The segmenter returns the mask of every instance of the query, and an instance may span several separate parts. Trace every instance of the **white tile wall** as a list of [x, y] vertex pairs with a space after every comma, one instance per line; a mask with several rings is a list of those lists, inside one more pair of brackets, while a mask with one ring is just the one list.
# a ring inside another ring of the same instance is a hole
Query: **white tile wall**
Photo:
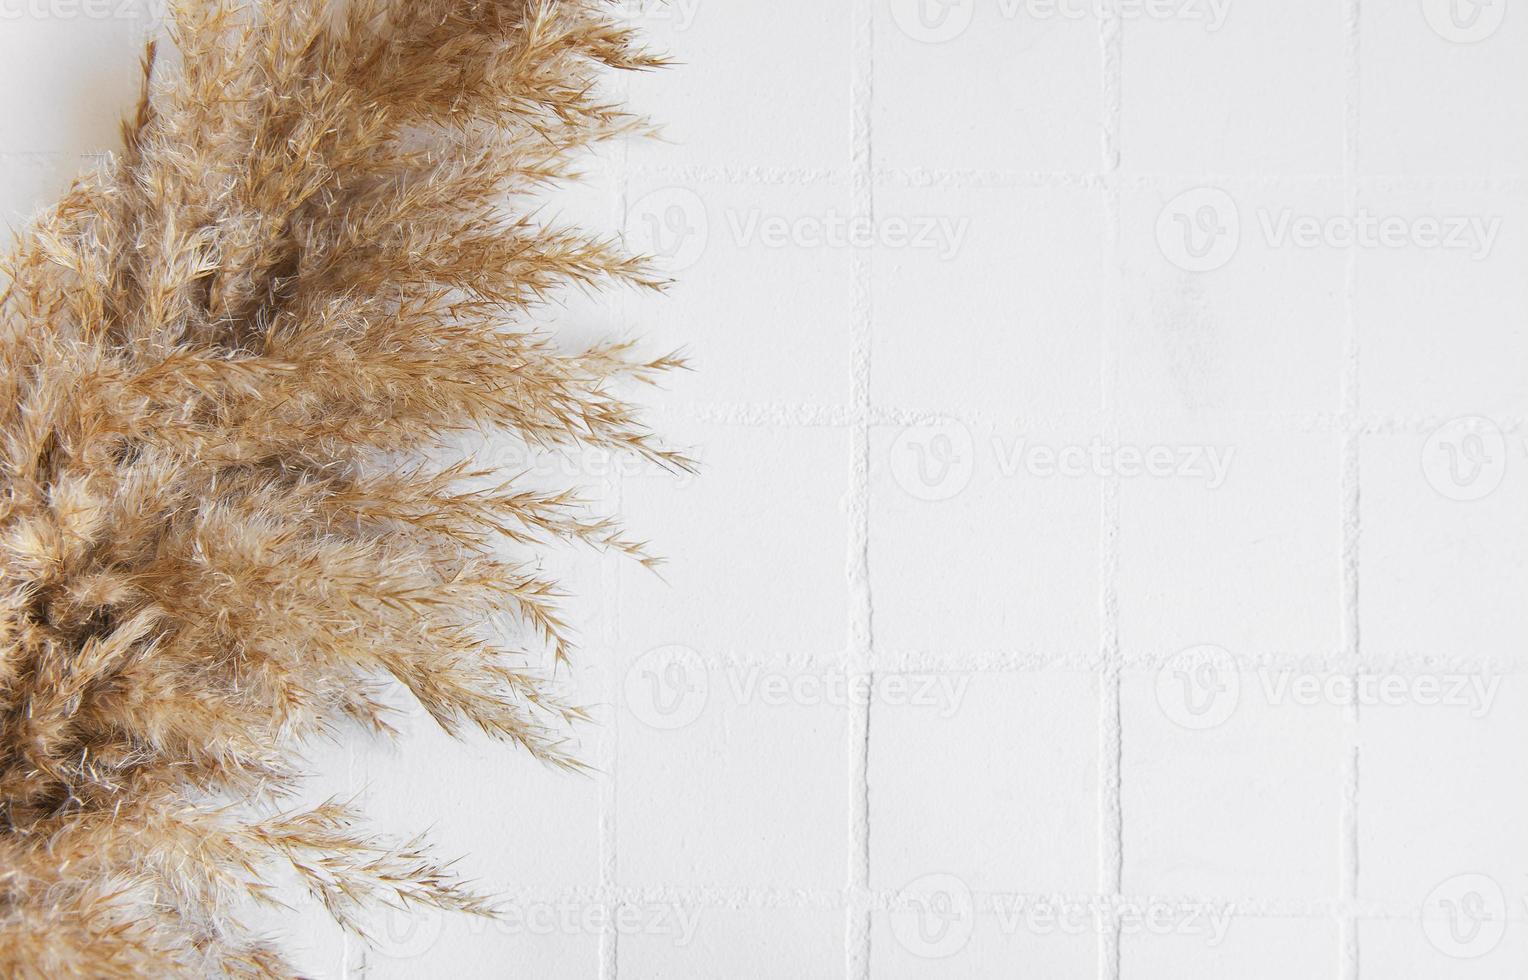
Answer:
[[[359, 793], [386, 827], [425, 829], [510, 900], [505, 922], [387, 918], [371, 950], [304, 916], [286, 923], [314, 974], [395, 977], [836, 977], [1363, 978], [1520, 976], [1528, 964], [1525, 638], [1528, 634], [1528, 275], [1528, 15], [1513, 0], [840, 0], [628, 0], [631, 11], [683, 65], [625, 83], [674, 140], [602, 154], [590, 187], [559, 199], [565, 211], [662, 253], [681, 282], [669, 296], [575, 300], [548, 316], [573, 337], [620, 329], [692, 351], [697, 368], [655, 398], [654, 423], [702, 456], [704, 476], [681, 481], [594, 455], [536, 464], [539, 479], [578, 478], [672, 559], [661, 578], [599, 556], [567, 556], [586, 652], [566, 681], [602, 718], [581, 740], [599, 775], [585, 780], [546, 771], [498, 746], [451, 743], [418, 722], [404, 744], [322, 753], [328, 783]], [[133, 0], [0, 0], [0, 208], [10, 224], [59, 191], [129, 103], [142, 16]], [[498, 441], [481, 453], [520, 462]]]

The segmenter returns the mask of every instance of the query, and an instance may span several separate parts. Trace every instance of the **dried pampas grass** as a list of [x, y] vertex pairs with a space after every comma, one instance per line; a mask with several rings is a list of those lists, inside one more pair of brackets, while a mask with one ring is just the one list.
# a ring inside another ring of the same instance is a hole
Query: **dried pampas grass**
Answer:
[[[119, 155], [34, 223], [4, 261], [0, 325], [0, 973], [8, 977], [291, 976], [281, 952], [240, 923], [242, 908], [275, 898], [267, 883], [286, 864], [345, 926], [373, 902], [492, 912], [414, 843], [379, 844], [344, 804], [283, 810], [301, 775], [296, 748], [348, 718], [387, 732], [380, 683], [400, 683], [449, 732], [472, 726], [568, 767], [563, 733], [582, 712], [556, 699], [535, 663], [568, 656], [568, 635], [534, 559], [538, 548], [572, 539], [650, 559], [569, 493], [536, 491], [440, 461], [439, 444], [464, 428], [507, 429], [533, 446], [593, 445], [684, 468], [688, 461], [654, 443], [612, 385], [653, 379], [678, 361], [636, 359], [624, 344], [565, 354], [526, 321], [557, 287], [661, 283], [613, 243], [543, 223], [525, 196], [570, 174], [573, 156], [592, 145], [645, 127], [598, 93], [604, 70], [656, 67], [600, 0], [184, 0], [173, 21], [178, 67], [156, 69], [150, 48], [142, 97]], [[528, 625], [525, 650], [488, 637], [481, 624], [504, 608]], [[506, 538], [528, 561], [502, 558]]]

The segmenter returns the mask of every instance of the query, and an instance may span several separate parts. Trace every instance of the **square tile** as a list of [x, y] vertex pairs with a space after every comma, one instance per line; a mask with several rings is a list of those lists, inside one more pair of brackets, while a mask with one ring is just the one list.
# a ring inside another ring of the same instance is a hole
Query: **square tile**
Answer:
[[1230, 900], [1310, 900], [1339, 893], [1339, 833], [1344, 766], [1342, 754], [1343, 706], [1271, 700], [1259, 672], [1221, 673], [1213, 687], [1193, 691], [1193, 698], [1216, 697], [1217, 709], [1194, 717], [1182, 711], [1188, 695], [1174, 701], [1173, 678], [1151, 670], [1132, 669], [1123, 674], [1121, 690], [1124, 892], [1130, 895], [1215, 897]]
[[1127, 172], [1169, 174], [1278, 175], [1338, 174], [1342, 173], [1345, 82], [1343, 7], [1323, 0], [1297, 0], [1272, 4], [1239, 4], [1229, 0], [1207, 0], [1197, 3], [1127, 3], [1122, 47], [1122, 164]]
[[1127, 425], [1123, 440], [1149, 459], [1160, 457], [1159, 477], [1145, 470], [1119, 481], [1120, 534], [1117, 586], [1121, 645], [1128, 656], [1169, 655], [1199, 643], [1215, 643], [1243, 657], [1273, 653], [1302, 656], [1328, 655], [1341, 648], [1340, 565], [1338, 552], [1341, 537], [1340, 440], [1336, 434], [1281, 434], [1255, 431], [1252, 425], [1182, 423], [1160, 427]]
[[631, 105], [661, 123], [668, 143], [632, 145], [632, 162], [646, 167], [700, 166], [773, 169], [846, 167], [849, 155], [848, 121], [850, 109], [851, 47], [851, 5], [788, 0], [766, 5], [708, 3], [703, 0], [633, 0], [628, 6], [652, 47], [677, 62], [668, 69], [626, 77]]
[[1413, 189], [1395, 182], [1371, 182], [1360, 197], [1360, 207], [1396, 231], [1395, 247], [1366, 248], [1358, 255], [1357, 278], [1362, 406], [1366, 411], [1386, 415], [1521, 415], [1528, 406], [1528, 396], [1514, 367], [1528, 354], [1528, 324], [1521, 313], [1528, 301], [1528, 285], [1519, 273], [1528, 259], [1528, 193], [1506, 190]]
[[615, 764], [617, 881], [630, 888], [675, 887], [833, 889], [842, 888], [848, 857], [847, 709], [824, 696], [820, 684], [798, 685], [798, 673], [771, 667], [708, 662], [684, 651], [674, 660], [656, 651], [626, 659], [625, 698], [619, 720], [619, 756]]
[[892, 169], [968, 169], [1031, 172], [1097, 173], [1103, 164], [1101, 56], [1096, 19], [1087, 11], [1080, 17], [1066, 17], [1053, 10], [1037, 18], [1030, 12], [1035, 4], [913, 0], [875, 0], [873, 128], [877, 166]]
[[659, 267], [675, 281], [663, 294], [623, 291], [614, 297], [627, 328], [642, 338], [644, 347], [660, 353], [683, 347], [695, 371], [674, 374], [663, 382], [677, 402], [840, 405], [850, 400], [852, 257], [859, 247], [849, 235], [848, 192], [832, 185], [749, 185], [636, 181], [629, 189], [625, 225], [627, 246], [640, 253], [659, 255]]
[[884, 222], [893, 217], [944, 224], [940, 247], [876, 249], [873, 272], [872, 396], [877, 406], [926, 411], [992, 413], [1004, 418], [1020, 414], [1095, 410], [1100, 400], [1100, 339], [1106, 300], [1099, 285], [1104, 279], [1105, 228], [1102, 191], [1065, 189], [940, 188], [884, 186], [877, 190], [877, 216]]
[[1528, 20], [1507, 12], [1508, 4], [1423, 0], [1411, 3], [1365, 5], [1361, 15], [1361, 86], [1359, 153], [1360, 172], [1369, 175], [1422, 175], [1517, 176], [1528, 170], [1528, 108], [1512, 95], [1522, 76], [1521, 54], [1528, 39]]
[[1098, 480], [1087, 472], [1069, 476], [1056, 469], [1031, 470], [1026, 464], [1035, 445], [1055, 449], [1086, 444], [1085, 437], [1052, 429], [991, 429], [952, 423], [871, 429], [869, 561], [877, 652], [895, 658], [911, 652], [942, 654], [1008, 652], [1044, 658], [1093, 657], [1099, 644], [1098, 580], [1099, 498]]
[[949, 681], [954, 696], [941, 703], [872, 705], [870, 767], [871, 884], [874, 889], [897, 890], [929, 874], [955, 875], [974, 891], [1022, 894], [1088, 893], [1097, 889], [1099, 680], [1089, 673], [1042, 672], [929, 675], [931, 681]]
[[1119, 403], [1123, 411], [1192, 411], [1333, 412], [1339, 407], [1347, 310], [1345, 296], [1348, 258], [1343, 249], [1296, 235], [1296, 221], [1324, 223], [1345, 210], [1336, 184], [1224, 183], [1132, 188], [1125, 193], [1121, 217], [1125, 282], [1119, 350]]
[[829, 428], [784, 428], [701, 425], [669, 419], [657, 424], [680, 445], [695, 447], [702, 464], [699, 476], [650, 473], [624, 480], [622, 512], [634, 538], [653, 542], [652, 550], [668, 559], [657, 574], [630, 564], [621, 570], [619, 604], [622, 647], [638, 652], [665, 644], [682, 643], [712, 658], [758, 660], [842, 650], [847, 640], [847, 535], [843, 503], [849, 480], [848, 432]]
[[1420, 667], [1387, 673], [1395, 692], [1382, 703], [1362, 709], [1358, 803], [1360, 898], [1390, 907], [1421, 908], [1433, 891], [1464, 875], [1484, 875], [1495, 881], [1515, 914], [1523, 911], [1528, 888], [1521, 871], [1528, 858], [1528, 845], [1520, 833], [1528, 808], [1519, 786], [1502, 776], [1518, 766], [1518, 749], [1528, 731], [1528, 675], [1441, 666], [1434, 670]]
[[1362, 444], [1361, 553], [1362, 594], [1359, 611], [1363, 649], [1366, 658], [1382, 663], [1400, 657], [1521, 665], [1527, 661], [1520, 638], [1528, 631], [1528, 612], [1519, 600], [1528, 584], [1528, 517], [1520, 503], [1528, 481], [1528, 457], [1521, 432], [1504, 432], [1488, 419], [1441, 421], [1432, 434], [1412, 433], [1367, 437]]

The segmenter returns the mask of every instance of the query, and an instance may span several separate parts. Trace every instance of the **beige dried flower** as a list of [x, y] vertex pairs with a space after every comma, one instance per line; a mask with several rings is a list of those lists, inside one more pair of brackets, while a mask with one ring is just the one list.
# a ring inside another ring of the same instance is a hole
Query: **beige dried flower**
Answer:
[[[568, 656], [568, 638], [536, 561], [508, 561], [503, 543], [526, 554], [570, 538], [652, 559], [569, 493], [530, 490], [442, 460], [440, 443], [461, 429], [507, 430], [534, 447], [596, 446], [683, 468], [688, 460], [655, 444], [614, 388], [620, 379], [651, 380], [679, 361], [636, 359], [626, 344], [564, 354], [531, 323], [540, 302], [559, 287], [662, 283], [615, 243], [544, 223], [529, 196], [571, 174], [576, 153], [647, 127], [599, 94], [605, 70], [657, 67], [600, 0], [184, 0], [174, 12], [177, 67], [157, 70], [150, 46], [142, 95], [119, 154], [29, 227], [0, 269], [0, 973], [8, 977], [289, 977], [283, 956], [239, 923], [239, 909], [269, 899], [270, 869], [286, 863], [343, 925], [373, 902], [492, 912], [413, 842], [379, 846], [345, 805], [282, 813], [279, 802], [302, 776], [294, 749], [347, 718], [387, 731], [378, 682], [400, 683], [448, 731], [474, 726], [566, 767], [565, 726], [582, 713], [553, 696], [536, 660]], [[524, 650], [487, 637], [481, 623], [506, 608], [527, 624]]]

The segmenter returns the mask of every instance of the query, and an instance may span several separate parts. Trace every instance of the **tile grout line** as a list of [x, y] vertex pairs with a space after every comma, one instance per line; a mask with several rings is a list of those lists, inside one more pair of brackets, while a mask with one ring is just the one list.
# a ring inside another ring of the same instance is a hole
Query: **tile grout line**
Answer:
[[[847, 504], [847, 559], [849, 635], [847, 673], [871, 673], [873, 600], [869, 578], [869, 430], [871, 418], [870, 363], [873, 310], [871, 257], [857, 249], [851, 260], [852, 297], [850, 390], [854, 419], [851, 430], [850, 475]], [[868, 770], [870, 747], [870, 705], [853, 698], [846, 718], [848, 775], [850, 793], [845, 905], [845, 980], [868, 980], [870, 973], [870, 820]], [[873, 218], [875, 201], [872, 144], [875, 0], [855, 0], [852, 12], [852, 33], [850, 213]]]
[[[954, 676], [967, 675], [993, 676], [1053, 673], [1085, 673], [1094, 678], [1108, 665], [1097, 649], [1075, 652], [1054, 652], [994, 649], [964, 650], [942, 653], [920, 650], [879, 648], [874, 652], [877, 677], [916, 675]], [[1395, 675], [1405, 678], [1435, 674], [1441, 670], [1477, 673], [1489, 671], [1493, 676], [1528, 678], [1528, 667], [1491, 660], [1448, 659], [1406, 655], [1375, 659], [1362, 659], [1344, 673], [1347, 677], [1372, 678]], [[1281, 651], [1267, 651], [1249, 655], [1245, 650], [1231, 656], [1231, 662], [1242, 671], [1304, 672], [1323, 675], [1333, 673], [1334, 664], [1341, 664], [1346, 651], [1340, 649], [1291, 656]], [[842, 645], [830, 653], [806, 658], [774, 656], [750, 657], [716, 656], [712, 661], [723, 668], [787, 672], [797, 671], [836, 677], [844, 673], [844, 651]], [[1121, 674], [1155, 675], [1177, 652], [1160, 650], [1145, 654], [1120, 656], [1117, 661]]]
[[[1344, 667], [1351, 670], [1356, 682], [1361, 665], [1359, 616], [1361, 519], [1360, 460], [1361, 430], [1356, 424], [1360, 408], [1360, 348], [1357, 287], [1357, 250], [1349, 248], [1345, 271], [1345, 330], [1341, 390], [1340, 492], [1342, 503], [1341, 560], [1341, 624]], [[1341, 880], [1339, 884], [1339, 977], [1343, 980], [1358, 980], [1360, 969], [1358, 926], [1355, 911], [1358, 898], [1359, 853], [1358, 804], [1360, 770], [1359, 747], [1359, 706], [1356, 698], [1343, 712], [1342, 744], [1343, 748], [1339, 845]], [[1343, 0], [1343, 15], [1345, 76], [1343, 165], [1344, 175], [1344, 207], [1349, 215], [1357, 212], [1359, 191], [1358, 168], [1359, 115], [1361, 106], [1361, 0]]]
[[[1372, 435], [1427, 435], [1454, 416], [1442, 413], [1408, 415], [1375, 412], [1362, 414], [1308, 411], [1201, 411], [1194, 415], [1157, 412], [1141, 409], [1131, 416], [1145, 423], [1166, 426], [1176, 422], [1235, 421], [1245, 424], [1261, 421], [1267, 424], [1266, 433], [1286, 434], [1341, 433], [1353, 428]], [[769, 427], [811, 426], [848, 428], [861, 422], [865, 410], [834, 403], [777, 403], [694, 401], [654, 409], [652, 414], [678, 416], [720, 424]], [[959, 421], [973, 427], [1024, 427], [1056, 430], [1066, 425], [1103, 424], [1103, 413], [1078, 410], [1008, 415], [926, 407], [880, 405], [872, 406], [870, 424], [904, 426]], [[1528, 416], [1503, 414], [1493, 419], [1508, 433], [1528, 433]]]
[[[1353, 431], [1376, 436], [1429, 435], [1454, 416], [1445, 414], [1405, 416], [1381, 413], [1363, 414], [1336, 412], [1202, 412], [1196, 416], [1175, 416], [1142, 410], [1132, 413], [1132, 421], [1159, 428], [1156, 440], [1173, 439], [1171, 426], [1184, 422], [1235, 421], [1247, 427], [1259, 422], [1263, 434], [1346, 434]], [[696, 401], [652, 410], [649, 415], [662, 418], [678, 418], [726, 426], [761, 428], [854, 428], [867, 420], [865, 407], [833, 404], [738, 403]], [[1006, 416], [949, 409], [916, 408], [875, 405], [868, 410], [868, 425], [904, 427], [956, 421], [974, 427], [1021, 429], [1038, 433], [1106, 434], [1101, 430], [1108, 421], [1103, 412], [1059, 411], [1048, 415]], [[1493, 419], [1507, 434], [1528, 434], [1528, 416], [1500, 415]]]
[[[608, 669], [603, 672], [606, 686], [606, 703], [612, 706], [602, 733], [606, 741], [599, 795], [598, 838], [599, 885], [602, 895], [617, 896], [616, 769], [618, 764], [620, 709], [623, 699], [619, 666], [621, 568], [616, 563], [601, 562], [601, 577], [607, 604], [604, 620], [605, 648], [610, 651]], [[599, 980], [617, 980], [619, 965], [619, 933], [613, 926], [619, 898], [611, 898], [607, 904], [607, 914], [599, 934]], [[615, 226], [624, 230], [630, 191], [630, 145], [623, 142], [618, 153], [612, 191]], [[613, 512], [620, 513], [623, 497], [623, 478], [618, 467], [612, 467], [606, 476], [606, 489]], [[614, 319], [624, 323], [626, 303], [620, 294], [612, 294], [610, 308]]]
[[[1099, 764], [1098, 886], [1100, 893], [1118, 900], [1123, 888], [1123, 816], [1121, 794], [1121, 768], [1123, 749], [1121, 702], [1122, 659], [1119, 638], [1118, 584], [1121, 483], [1116, 473], [1100, 481], [1099, 601], [1100, 623]], [[1116, 0], [1100, 4], [1099, 39], [1101, 52], [1102, 150], [1103, 155], [1105, 250], [1106, 270], [1111, 277], [1111, 303], [1100, 330], [1100, 383], [1102, 427], [1108, 440], [1119, 442], [1117, 330], [1123, 303], [1121, 228], [1120, 137], [1122, 109], [1122, 18]], [[1101, 931], [1097, 955], [1099, 980], [1118, 980], [1121, 972], [1121, 920], [1112, 914]]]
[[[1422, 911], [1417, 902], [1344, 902], [1334, 899], [1259, 898], [1229, 893], [1132, 893], [1114, 894], [1042, 892], [973, 892], [972, 907], [980, 916], [1011, 912], [1015, 901], [1023, 900], [1027, 908], [1041, 902], [1098, 905], [1116, 915], [1121, 907], [1130, 907], [1138, 917], [1140, 910], [1156, 903], [1232, 907], [1236, 919], [1289, 920], [1330, 923], [1347, 908], [1357, 920], [1421, 923]], [[558, 888], [546, 886], [514, 889], [499, 893], [525, 905], [536, 903], [616, 904], [637, 909], [738, 910], [763, 911], [840, 910], [851, 907], [842, 888], [805, 889], [797, 888], [630, 886], [613, 888]], [[930, 892], [907, 888], [870, 890], [856, 899], [859, 911], [889, 911], [906, 907], [909, 897], [928, 897]], [[1528, 911], [1509, 907], [1506, 922], [1528, 924]]]
[[[945, 168], [899, 167], [875, 169], [872, 180], [879, 186], [974, 188], [1105, 188], [1113, 175], [1107, 172], [1053, 171], [1027, 171], [986, 168]], [[744, 186], [803, 186], [840, 185], [850, 182], [853, 174], [831, 169], [787, 168], [717, 165], [677, 165], [651, 164], [631, 167], [632, 174], [693, 183]], [[1349, 178], [1345, 173], [1286, 173], [1202, 172], [1191, 174], [1164, 172], [1135, 172], [1120, 181], [1126, 187], [1143, 190], [1177, 188], [1189, 180], [1215, 185], [1238, 184], [1256, 186], [1329, 186], [1340, 189]], [[1467, 175], [1441, 174], [1370, 174], [1357, 179], [1360, 186], [1397, 187], [1420, 190], [1441, 189], [1467, 189], [1513, 193], [1528, 187], [1528, 174]]]

